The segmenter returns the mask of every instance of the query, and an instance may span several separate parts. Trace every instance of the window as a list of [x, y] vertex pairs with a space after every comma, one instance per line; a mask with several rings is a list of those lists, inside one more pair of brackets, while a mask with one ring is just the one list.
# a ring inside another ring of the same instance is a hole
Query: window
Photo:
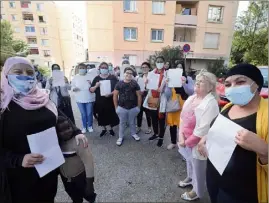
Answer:
[[134, 41], [137, 40], [137, 28], [124, 28], [124, 40], [130, 41]]
[[26, 26], [25, 28], [25, 32], [35, 32], [35, 27], [33, 26]]
[[219, 45], [219, 41], [220, 33], [205, 33], [204, 42], [204, 49], [218, 49]]
[[164, 14], [165, 12], [165, 1], [152, 1], [152, 13], [155, 14]]
[[223, 20], [223, 8], [225, 7], [219, 6], [209, 6], [208, 13], [208, 21], [211, 22], [222, 22]]
[[48, 46], [48, 40], [46, 39], [41, 39], [41, 42], [42, 46]]
[[19, 33], [20, 32], [20, 28], [19, 27], [15, 27], [14, 30], [15, 33]]
[[23, 20], [29, 20], [33, 21], [34, 19], [33, 18], [33, 14], [23, 14]]
[[136, 12], [137, 11], [136, 6], [136, 1], [132, 0], [124, 0], [123, 3], [124, 11], [127, 12]]
[[51, 54], [50, 55], [50, 50], [43, 50], [44, 57], [45, 56], [50, 56]]
[[17, 15], [13, 14], [11, 14], [12, 21], [17, 21], [18, 20]]
[[9, 2], [9, 7], [11, 8], [15, 8], [16, 7], [16, 3], [14, 1], [10, 1], [12, 2]]
[[40, 34], [43, 35], [47, 35], [48, 30], [46, 29], [48, 28], [40, 28]]
[[43, 11], [44, 9], [44, 4], [42, 3], [38, 3], [36, 4], [37, 6], [37, 11]]
[[35, 48], [30, 48], [29, 51], [31, 55], [38, 55], [39, 54], [39, 50]]
[[151, 32], [151, 40], [155, 42], [163, 42], [164, 34], [164, 30], [158, 29], [152, 29]]
[[21, 8], [30, 8], [30, 4], [32, 3], [28, 2], [21, 2]]
[[27, 44], [37, 44], [37, 39], [35, 38], [28, 38], [27, 42], [29, 43]]
[[41, 23], [45, 23], [46, 22], [45, 17], [46, 16], [38, 16], [40, 24]]

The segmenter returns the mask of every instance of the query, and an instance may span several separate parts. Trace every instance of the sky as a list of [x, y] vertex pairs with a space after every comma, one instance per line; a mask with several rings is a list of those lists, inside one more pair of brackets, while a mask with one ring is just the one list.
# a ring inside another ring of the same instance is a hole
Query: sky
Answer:
[[242, 12], [247, 10], [249, 3], [249, 1], [240, 1], [239, 4], [237, 16], [241, 16], [240, 15]]

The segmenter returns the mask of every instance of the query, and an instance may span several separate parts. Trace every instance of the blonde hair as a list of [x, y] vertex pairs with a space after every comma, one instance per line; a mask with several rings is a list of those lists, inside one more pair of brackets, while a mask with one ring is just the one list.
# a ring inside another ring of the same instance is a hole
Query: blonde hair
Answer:
[[196, 81], [197, 80], [200, 78], [202, 78], [209, 82], [209, 83], [212, 87], [212, 90], [211, 88], [210, 93], [212, 93], [217, 100], [219, 99], [217, 94], [216, 91], [217, 80], [216, 76], [212, 73], [207, 71], [208, 70], [202, 69], [196, 77]]

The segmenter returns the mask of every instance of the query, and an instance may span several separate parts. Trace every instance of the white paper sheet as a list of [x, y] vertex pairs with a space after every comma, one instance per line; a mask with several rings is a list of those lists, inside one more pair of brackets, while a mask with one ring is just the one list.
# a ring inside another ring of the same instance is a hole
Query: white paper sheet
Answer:
[[161, 74], [157, 74], [150, 72], [152, 73], [148, 73], [147, 79], [148, 79], [147, 89], [152, 90], [157, 90], [158, 88], [159, 81], [160, 75]]
[[54, 87], [62, 86], [61, 87], [66, 85], [65, 82], [64, 78], [64, 74], [63, 71], [58, 70], [54, 70], [53, 72], [52, 70], [52, 76], [53, 80], [52, 85]]
[[35, 134], [29, 135], [27, 137], [31, 153], [37, 153], [43, 155], [45, 158], [44, 162], [41, 164], [34, 165], [40, 177], [42, 177], [62, 165], [65, 161], [61, 150], [59, 145], [55, 127], [43, 131]]
[[167, 76], [169, 80], [168, 83], [168, 87], [172, 88], [175, 87], [182, 87], [182, 81], [181, 77], [182, 79], [183, 70], [178, 68], [176, 69], [169, 69], [167, 73]]
[[105, 96], [111, 94], [111, 81], [109, 80], [104, 80], [100, 81], [100, 90], [101, 96]]
[[138, 85], [140, 86], [140, 90], [143, 91], [145, 91], [145, 82], [143, 78], [139, 77], [137, 80]]
[[206, 145], [208, 153], [208, 157], [211, 162], [220, 174], [221, 175], [222, 175], [229, 162], [234, 151], [236, 146], [235, 139], [236, 134], [237, 136], [237, 132], [244, 128], [242, 128], [242, 127], [223, 116], [223, 115], [219, 114], [219, 115], [212, 126], [208, 133], [207, 138]]

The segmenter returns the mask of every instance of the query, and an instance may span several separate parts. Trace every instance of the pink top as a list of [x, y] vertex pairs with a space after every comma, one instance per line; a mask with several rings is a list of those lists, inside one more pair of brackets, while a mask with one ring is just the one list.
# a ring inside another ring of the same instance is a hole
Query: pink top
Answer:
[[182, 111], [181, 114], [182, 125], [180, 127], [180, 132], [183, 133], [185, 140], [185, 144], [187, 147], [191, 147], [191, 148], [197, 145], [200, 140], [200, 137], [195, 136], [193, 133], [194, 130], [196, 125], [195, 108], [199, 105], [197, 104], [193, 104], [193, 101], [191, 101], [186, 107], [186, 105], [184, 106]]

